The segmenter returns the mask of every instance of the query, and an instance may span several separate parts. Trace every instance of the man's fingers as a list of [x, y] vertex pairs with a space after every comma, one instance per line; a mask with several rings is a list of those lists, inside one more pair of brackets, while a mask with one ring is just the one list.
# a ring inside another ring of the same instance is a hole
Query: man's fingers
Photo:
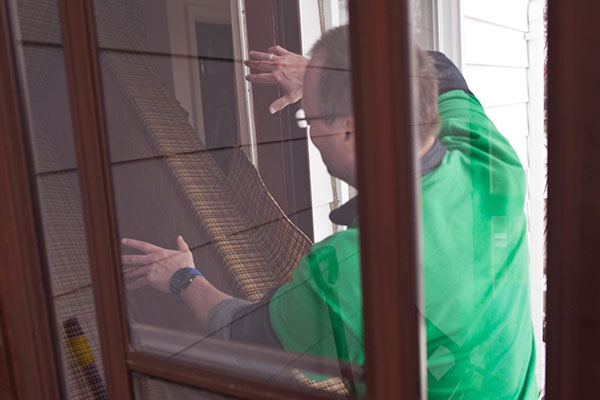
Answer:
[[250, 74], [246, 76], [246, 78], [249, 82], [263, 84], [277, 84], [277, 82], [272, 73], [260, 73], [258, 74]]
[[142, 278], [136, 280], [126, 285], [126, 288], [129, 290], [133, 290], [138, 289], [147, 285], [148, 285], [148, 281], [146, 277], [142, 277]]
[[126, 239], [122, 239], [121, 243], [126, 246], [142, 251], [148, 253], [159, 251], [164, 251], [164, 249], [160, 247], [150, 243], [133, 239], [129, 239], [125, 238]]
[[291, 104], [298, 100], [295, 100], [291, 97], [287, 95], [276, 100], [270, 105], [269, 110], [270, 114], [274, 114], [279, 111], [280, 111], [290, 104]]
[[271, 72], [277, 69], [277, 64], [275, 62], [269, 61], [246, 60], [244, 63], [247, 66], [252, 69], [265, 72]]
[[268, 61], [272, 59], [272, 53], [270, 52], [250, 51], [249, 54], [250, 60], [266, 60]]
[[278, 45], [274, 46], [273, 46], [268, 49], [268, 52], [276, 55], [281, 56], [289, 54], [293, 54], [293, 53]]
[[183, 251], [185, 252], [189, 251], [189, 247], [187, 243], [186, 243], [181, 235], [177, 238], [178, 247], [179, 251]]
[[147, 254], [143, 255], [121, 255], [121, 262], [123, 265], [146, 264], [152, 263], [153, 262], [160, 258], [160, 255], [152, 254]]
[[123, 271], [123, 275], [125, 278], [129, 278], [141, 276], [145, 276], [150, 270], [152, 266], [144, 266], [140, 267], [130, 268]]

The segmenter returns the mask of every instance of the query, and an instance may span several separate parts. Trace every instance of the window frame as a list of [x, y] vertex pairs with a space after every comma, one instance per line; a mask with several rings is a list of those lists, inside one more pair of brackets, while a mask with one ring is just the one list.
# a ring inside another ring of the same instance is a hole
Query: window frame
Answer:
[[61, 375], [56, 367], [57, 353], [55, 346], [54, 316], [41, 234], [39, 228], [38, 198], [34, 179], [31, 174], [32, 168], [28, 130], [23, 104], [24, 92], [16, 61], [15, 40], [9, 22], [12, 16], [6, 1], [1, 1], [0, 6], [0, 93], [2, 100], [0, 104], [0, 186], [11, 189], [0, 197], [0, 288], [0, 396], [21, 399], [34, 398], [61, 399]]
[[[360, 194], [359, 213], [361, 220], [361, 265], [364, 311], [363, 315], [368, 398], [378, 399], [389, 398], [415, 399], [425, 397], [426, 379], [421, 363], [424, 358], [423, 324], [418, 309], [422, 309], [420, 295], [420, 267], [418, 235], [418, 206], [415, 149], [411, 134], [410, 59], [404, 55], [409, 54], [408, 1], [391, 1], [374, 2], [350, 2], [350, 22], [353, 75], [354, 105], [357, 133], [357, 157], [358, 189]], [[378, 140], [369, 140], [368, 131], [378, 132]]]
[[593, 398], [600, 394], [597, 382], [597, 361], [600, 357], [600, 313], [597, 309], [600, 305], [600, 271], [597, 267], [597, 244], [600, 209], [597, 202], [600, 197], [600, 181], [594, 177], [600, 176], [598, 121], [597, 112], [600, 102], [597, 90], [600, 85], [600, 54], [589, 50], [600, 35], [600, 24], [596, 23], [600, 11], [600, 3], [591, 1], [548, 0], [548, 55], [547, 74], [548, 106], [547, 110], [548, 122], [547, 286], [546, 377], [546, 399]]
[[[383, 133], [380, 141], [368, 141], [366, 135], [358, 135], [359, 185], [361, 192], [361, 248], [363, 283], [367, 390], [369, 398], [424, 398], [426, 387], [422, 354], [424, 332], [414, 303], [418, 304], [417, 199], [412, 195], [419, 186], [412, 173], [415, 161], [407, 123], [410, 112], [408, 77], [408, 42], [407, 17], [407, 1], [388, 0], [377, 2], [350, 2], [350, 11], [356, 119], [359, 131], [376, 130]], [[547, 399], [588, 396], [599, 391], [593, 375], [600, 355], [599, 335], [600, 274], [595, 264], [600, 212], [594, 199], [600, 198], [600, 181], [584, 177], [600, 176], [600, 164], [595, 153], [600, 146], [595, 111], [600, 105], [598, 95], [591, 89], [600, 86], [600, 55], [589, 51], [600, 31], [593, 18], [600, 14], [600, 3], [589, 1], [549, 0], [549, 34], [548, 243], [548, 278]], [[81, 185], [90, 254], [107, 387], [110, 398], [133, 399], [131, 372], [138, 372], [212, 391], [252, 399], [266, 398], [331, 398], [335, 396], [320, 392], [294, 390], [200, 367], [129, 351], [115, 218], [106, 142], [105, 122], [95, 37], [92, 0], [58, 0], [64, 44]], [[18, 67], [9, 20], [8, 0], [0, 2], [0, 92], [4, 101], [0, 103], [0, 185], [10, 188], [9, 195], [0, 197], [0, 206], [13, 218], [1, 219], [0, 298], [0, 370], [3, 374], [0, 392], [15, 398], [61, 398], [53, 313], [49, 300], [42, 238], [27, 141], [23, 88], [19, 86]]]

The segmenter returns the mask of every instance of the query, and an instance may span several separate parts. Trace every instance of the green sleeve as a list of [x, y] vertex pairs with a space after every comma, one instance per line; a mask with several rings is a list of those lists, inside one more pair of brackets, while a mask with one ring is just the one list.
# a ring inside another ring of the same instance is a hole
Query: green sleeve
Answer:
[[514, 170], [519, 175], [523, 175], [523, 170], [518, 156], [508, 141], [498, 130], [486, 114], [482, 106], [476, 97], [461, 90], [455, 90], [442, 94], [438, 100], [441, 123], [439, 138], [448, 150], [458, 150], [469, 156], [470, 161], [483, 163], [491, 167], [493, 174], [497, 169], [497, 176], [510, 175], [510, 169]]
[[360, 275], [358, 231], [355, 227], [336, 234], [314, 245], [311, 253], [303, 258], [294, 272], [292, 280], [278, 289], [270, 303], [269, 310], [271, 323], [285, 350], [300, 353], [304, 353], [361, 364], [364, 360], [362, 337], [362, 298], [360, 290]]

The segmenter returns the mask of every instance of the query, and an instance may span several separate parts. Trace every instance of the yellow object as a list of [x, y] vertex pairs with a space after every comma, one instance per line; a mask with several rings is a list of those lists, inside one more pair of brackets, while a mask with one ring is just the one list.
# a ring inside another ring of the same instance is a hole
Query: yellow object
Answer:
[[78, 364], [82, 366], [86, 366], [94, 362], [94, 358], [90, 347], [84, 335], [81, 335], [68, 340], [69, 346], [72, 350], [76, 359]]

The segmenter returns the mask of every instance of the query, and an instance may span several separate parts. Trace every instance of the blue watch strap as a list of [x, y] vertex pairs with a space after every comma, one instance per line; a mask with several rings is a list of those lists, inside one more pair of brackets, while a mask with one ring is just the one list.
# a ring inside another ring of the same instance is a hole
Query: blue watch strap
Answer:
[[204, 277], [204, 275], [198, 270], [194, 268], [190, 267], [186, 267], [179, 270], [174, 273], [171, 279], [170, 286], [171, 292], [175, 297], [176, 301], [179, 303], [183, 303], [183, 299], [181, 298], [181, 294], [191, 283], [193, 279], [199, 276]]

